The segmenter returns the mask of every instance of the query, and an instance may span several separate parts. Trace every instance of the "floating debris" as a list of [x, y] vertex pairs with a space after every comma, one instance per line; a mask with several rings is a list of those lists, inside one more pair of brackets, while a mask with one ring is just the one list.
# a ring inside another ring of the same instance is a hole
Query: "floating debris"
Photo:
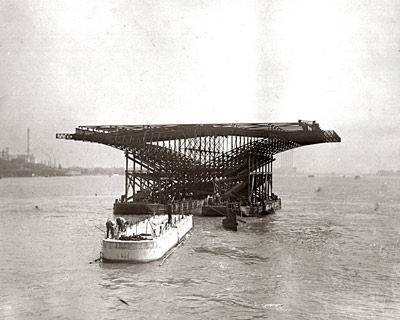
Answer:
[[130, 305], [128, 303], [121, 298], [118, 298], [121, 302], [127, 305]]

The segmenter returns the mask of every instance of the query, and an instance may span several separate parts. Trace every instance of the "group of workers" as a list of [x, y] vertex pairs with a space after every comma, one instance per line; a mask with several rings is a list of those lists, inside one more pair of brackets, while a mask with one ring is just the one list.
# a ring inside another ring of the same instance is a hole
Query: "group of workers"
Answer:
[[122, 217], [118, 217], [115, 222], [110, 219], [108, 219], [106, 223], [107, 233], [107, 238], [109, 238], [113, 239], [115, 235], [115, 229], [117, 226], [117, 231], [118, 233], [123, 232], [125, 231], [128, 224], [128, 222]]
[[[107, 233], [106, 239], [110, 238], [114, 240], [116, 228], [118, 233], [123, 232], [125, 232], [128, 225], [128, 222], [122, 217], [118, 217], [115, 222], [109, 218], [106, 223]], [[172, 205], [170, 202], [167, 206], [167, 210], [166, 211], [168, 218], [168, 224], [172, 225]]]

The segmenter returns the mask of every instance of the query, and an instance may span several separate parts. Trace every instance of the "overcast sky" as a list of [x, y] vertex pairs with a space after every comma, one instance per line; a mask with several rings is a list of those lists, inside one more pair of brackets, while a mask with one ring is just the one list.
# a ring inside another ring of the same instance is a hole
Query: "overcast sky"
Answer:
[[341, 144], [324, 144], [301, 148], [294, 151], [294, 164], [299, 170], [321, 172], [374, 172], [380, 169], [400, 169], [400, 1], [369, 0], [349, 1], [334, 0], [220, 1], [127, 1], [77, 1], [67, 0], [31, 1], [1, 0], [0, 8], [0, 150], [8, 147], [13, 154], [26, 152], [26, 130], [31, 129], [31, 150], [38, 159], [55, 158], [62, 166], [124, 166], [122, 153], [106, 146], [73, 141], [55, 140], [55, 132], [72, 133], [78, 125], [115, 124], [245, 122], [295, 122], [300, 119], [317, 121], [323, 129], [336, 131], [342, 138]]

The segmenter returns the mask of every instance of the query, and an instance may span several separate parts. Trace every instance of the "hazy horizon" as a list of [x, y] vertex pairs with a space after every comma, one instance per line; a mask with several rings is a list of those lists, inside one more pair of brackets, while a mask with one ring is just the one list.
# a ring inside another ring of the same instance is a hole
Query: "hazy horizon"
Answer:
[[0, 150], [7, 148], [14, 154], [26, 153], [26, 130], [30, 128], [30, 151], [39, 159], [55, 158], [61, 166], [110, 167], [124, 165], [123, 153], [106, 146], [75, 141], [55, 140], [55, 133], [73, 133], [79, 125], [93, 125], [175, 123], [296, 122], [300, 120], [316, 120], [323, 130], [335, 130], [342, 139], [341, 143], [313, 145], [294, 150], [294, 167], [303, 172], [371, 173], [380, 170], [399, 170], [400, 148], [399, 82], [400, 78], [400, 3], [394, 0], [386, 1], [276, 1], [204, 1], [198, 2], [176, 1], [129, 2], [125, 1], [5, 1], [0, 2], [0, 66], [0, 111], [1, 119]]

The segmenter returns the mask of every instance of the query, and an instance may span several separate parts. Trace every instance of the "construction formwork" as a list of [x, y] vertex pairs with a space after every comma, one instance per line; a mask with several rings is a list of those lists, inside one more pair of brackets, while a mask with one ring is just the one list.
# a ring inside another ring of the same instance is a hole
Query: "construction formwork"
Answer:
[[127, 202], [143, 201], [164, 204], [171, 200], [200, 199], [209, 196], [217, 197], [219, 201], [246, 202], [250, 205], [273, 199], [272, 167], [276, 154], [299, 147], [319, 143], [340, 142], [340, 137], [333, 131], [323, 131], [315, 121], [300, 121], [291, 123], [254, 123], [208, 124], [123, 125], [119, 126], [79, 126], [73, 134], [57, 134], [57, 138], [101, 143], [121, 150], [125, 155], [125, 189], [120, 201]]

